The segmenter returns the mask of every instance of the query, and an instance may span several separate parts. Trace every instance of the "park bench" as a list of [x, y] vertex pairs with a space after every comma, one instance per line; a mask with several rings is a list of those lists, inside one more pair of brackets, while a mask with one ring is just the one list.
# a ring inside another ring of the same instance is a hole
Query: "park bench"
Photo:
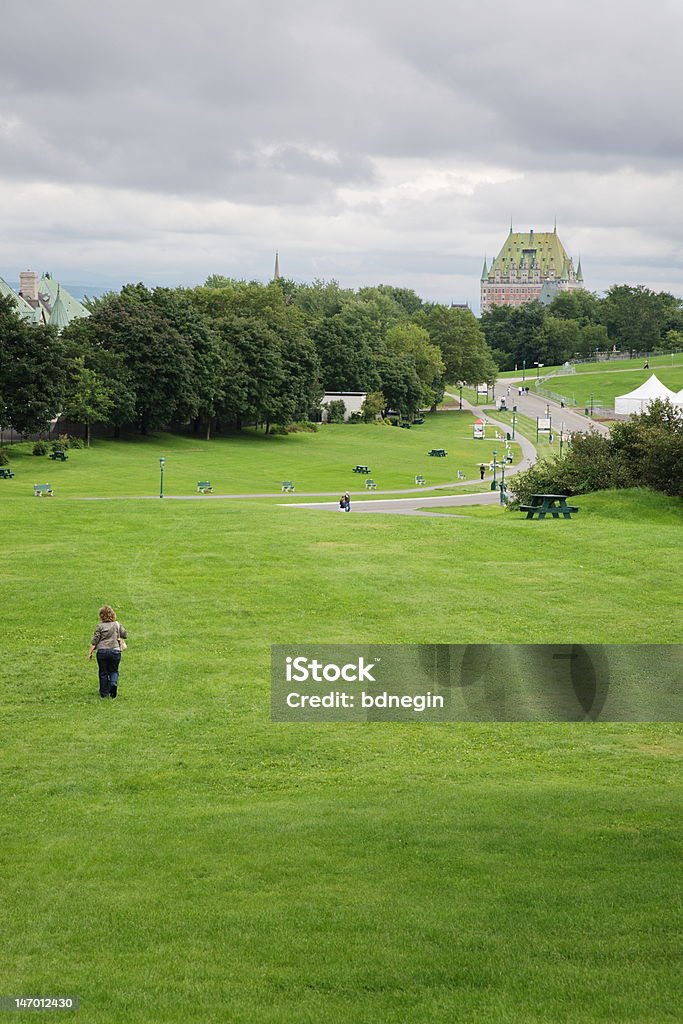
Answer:
[[365, 481], [365, 486], [366, 490], [375, 490], [377, 485], [373, 479], [367, 478]]
[[197, 485], [197, 492], [203, 494], [213, 494], [213, 489], [212, 485], [210, 481], [200, 481]]
[[40, 496], [38, 497], [49, 496], [53, 496], [53, 491], [49, 484], [35, 484], [34, 487], [34, 496]]
[[445, 457], [447, 454], [446, 450], [442, 449], [433, 449], [428, 452], [428, 456], [439, 457]]
[[281, 481], [281, 491], [285, 493], [293, 493], [295, 489], [294, 485], [292, 481]]
[[418, 486], [422, 486], [426, 484], [426, 480], [423, 476], [419, 474], [415, 476], [415, 484]]
[[56, 461], [66, 461], [69, 457], [64, 451], [60, 450], [56, 450], [49, 455], [49, 459]]
[[527, 513], [526, 518], [533, 519], [536, 515], [540, 521], [550, 514], [555, 520], [561, 516], [570, 520], [572, 513], [578, 513], [579, 509], [577, 506], [567, 505], [566, 495], [556, 495], [534, 494], [531, 498], [531, 504], [519, 506], [519, 510]]
[[370, 471], [369, 467], [365, 465], [357, 465], [353, 468], [353, 472], [358, 474], [362, 474], [369, 475]]
[[0, 467], [0, 479], [9, 479], [13, 478], [15, 474], [8, 468], [4, 467]]

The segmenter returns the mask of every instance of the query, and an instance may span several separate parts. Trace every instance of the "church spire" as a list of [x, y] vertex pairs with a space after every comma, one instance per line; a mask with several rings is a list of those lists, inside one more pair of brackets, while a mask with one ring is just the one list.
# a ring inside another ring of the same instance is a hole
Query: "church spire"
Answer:
[[276, 251], [275, 260], [275, 264], [274, 271], [273, 280], [276, 281], [280, 279], [282, 275], [281, 274], [279, 264], [279, 251]]
[[482, 270], [481, 279], [483, 281], [488, 279], [488, 275], [487, 260], [485, 256]]

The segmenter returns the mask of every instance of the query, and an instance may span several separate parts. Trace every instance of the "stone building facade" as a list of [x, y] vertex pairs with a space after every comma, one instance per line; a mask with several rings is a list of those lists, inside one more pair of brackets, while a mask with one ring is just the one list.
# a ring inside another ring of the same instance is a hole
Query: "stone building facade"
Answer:
[[495, 305], [519, 306], [534, 301], [548, 301], [548, 297], [562, 291], [573, 291], [584, 287], [580, 258], [576, 269], [559, 238], [556, 227], [552, 232], [535, 233], [533, 229], [524, 233], [514, 233], [511, 226], [509, 234], [497, 257], [488, 268], [485, 258], [481, 278], [481, 313], [485, 312]]

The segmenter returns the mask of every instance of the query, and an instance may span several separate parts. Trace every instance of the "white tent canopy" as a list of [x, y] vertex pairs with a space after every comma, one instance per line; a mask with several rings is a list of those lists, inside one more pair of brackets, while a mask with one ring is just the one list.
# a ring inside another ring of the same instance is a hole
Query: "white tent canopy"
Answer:
[[633, 391], [629, 393], [615, 398], [615, 412], [619, 414], [628, 414], [645, 412], [653, 400], [668, 400], [675, 405], [680, 399], [676, 394], [660, 382], [656, 375], [652, 374], [648, 380]]
[[676, 395], [675, 402], [678, 406], [683, 407], [683, 389], [681, 389]]

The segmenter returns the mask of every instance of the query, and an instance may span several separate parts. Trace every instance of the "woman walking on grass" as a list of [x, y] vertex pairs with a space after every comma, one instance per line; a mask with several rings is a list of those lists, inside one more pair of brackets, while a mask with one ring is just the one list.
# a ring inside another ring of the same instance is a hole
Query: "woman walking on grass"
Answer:
[[99, 694], [101, 698], [111, 697], [116, 699], [117, 693], [121, 650], [125, 648], [125, 639], [128, 635], [126, 629], [117, 621], [115, 612], [111, 606], [105, 605], [99, 609], [99, 622], [93, 634], [88, 654], [88, 661], [92, 660], [93, 653], [96, 652], [99, 675]]

